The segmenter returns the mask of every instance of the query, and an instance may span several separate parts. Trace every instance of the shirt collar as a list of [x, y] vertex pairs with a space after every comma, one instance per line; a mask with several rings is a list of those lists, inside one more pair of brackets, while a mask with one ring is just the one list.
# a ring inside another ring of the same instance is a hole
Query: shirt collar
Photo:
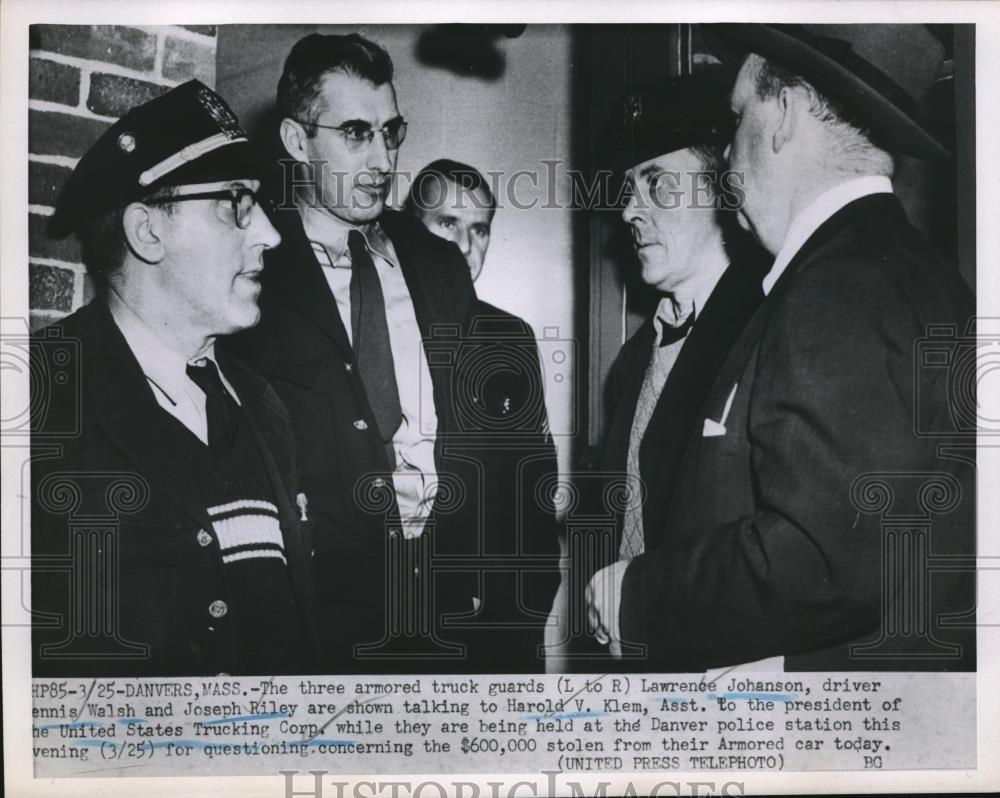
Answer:
[[888, 177], [871, 175], [851, 179], [834, 186], [818, 196], [804, 209], [798, 214], [790, 226], [780, 249], [770, 270], [763, 280], [763, 291], [765, 295], [769, 293], [795, 255], [818, 228], [838, 211], [855, 200], [868, 195], [883, 193], [893, 193], [892, 183]]
[[207, 359], [215, 364], [223, 384], [237, 404], [241, 404], [235, 390], [223, 373], [215, 355], [213, 342], [205, 352], [188, 361], [180, 354], [166, 345], [140, 317], [120, 299], [114, 291], [108, 291], [108, 304], [112, 317], [134, 355], [145, 377], [176, 405], [191, 384], [185, 370], [189, 364], [196, 365]]
[[346, 267], [350, 257], [348, 250], [348, 236], [351, 230], [358, 230], [364, 236], [368, 249], [383, 258], [392, 266], [396, 266], [396, 259], [381, 225], [376, 221], [367, 225], [359, 226], [352, 225], [319, 208], [299, 205], [299, 211], [301, 215], [306, 236], [313, 244], [320, 244], [325, 250], [332, 262], [326, 265], [339, 268]]
[[668, 328], [675, 329], [684, 325], [689, 319], [694, 322], [717, 285], [718, 281], [729, 265], [724, 263], [714, 279], [705, 279], [681, 305], [675, 305], [674, 298], [666, 295], [661, 298], [654, 314], [654, 326], [656, 333], [656, 340], [660, 341]]
[[657, 342], [662, 336], [664, 331], [668, 328], [675, 328], [681, 326], [690, 315], [694, 315], [696, 311], [694, 304], [687, 308], [681, 308], [679, 312], [670, 297], [662, 297], [657, 306], [654, 316], [654, 324], [657, 335]]

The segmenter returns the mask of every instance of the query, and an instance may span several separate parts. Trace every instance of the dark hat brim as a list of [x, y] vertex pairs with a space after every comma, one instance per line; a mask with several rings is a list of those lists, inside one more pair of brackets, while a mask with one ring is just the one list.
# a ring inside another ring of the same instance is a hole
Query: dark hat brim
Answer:
[[734, 65], [753, 52], [781, 63], [816, 85], [818, 89], [845, 103], [859, 118], [869, 125], [873, 133], [894, 151], [923, 159], [936, 160], [951, 158], [949, 151], [924, 129], [916, 119], [841, 63], [789, 32], [770, 25], [749, 23], [704, 24], [703, 29], [707, 44], [721, 61]]

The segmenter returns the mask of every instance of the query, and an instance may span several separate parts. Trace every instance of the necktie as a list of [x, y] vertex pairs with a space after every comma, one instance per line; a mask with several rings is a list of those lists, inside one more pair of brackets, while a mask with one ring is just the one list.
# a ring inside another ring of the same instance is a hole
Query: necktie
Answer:
[[238, 409], [233, 399], [222, 383], [217, 367], [211, 359], [206, 358], [201, 366], [189, 364], [186, 369], [187, 376], [205, 393], [209, 449], [218, 456], [229, 451], [235, 440]]
[[350, 287], [353, 348], [359, 371], [375, 416], [381, 437], [393, 460], [391, 442], [402, 421], [401, 408], [380, 280], [362, 234], [356, 230], [351, 230], [348, 237], [348, 245], [352, 262], [352, 271]]
[[[670, 372], [675, 362], [680, 346], [671, 351], [665, 348], [684, 340], [694, 321], [694, 313], [690, 313], [684, 322], [675, 327], [664, 324], [659, 342], [655, 344], [640, 392], [631, 430], [627, 460], [627, 472], [630, 481], [638, 484], [641, 479], [639, 458], [640, 446]], [[644, 553], [643, 503], [631, 501], [624, 512], [622, 535], [619, 551], [619, 559], [629, 559]]]

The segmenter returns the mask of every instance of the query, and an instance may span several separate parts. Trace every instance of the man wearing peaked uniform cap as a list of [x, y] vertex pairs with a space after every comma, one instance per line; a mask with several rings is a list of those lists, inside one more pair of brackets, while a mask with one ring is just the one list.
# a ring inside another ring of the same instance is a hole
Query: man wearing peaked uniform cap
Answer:
[[[629, 192], [621, 217], [630, 229], [643, 282], [661, 297], [653, 314], [622, 348], [607, 378], [609, 421], [600, 467], [607, 480], [629, 485], [628, 500], [616, 514], [615, 562], [601, 564], [589, 587], [589, 604], [599, 603], [599, 596], [613, 589], [632, 558], [661, 544], [665, 513], [678, 476], [678, 468], [702, 402], [728, 350], [762, 299], [760, 280], [769, 259], [736, 223], [734, 210], [739, 201], [724, 173], [724, 152], [732, 132], [727, 87], [706, 77], [683, 76], [662, 82], [625, 97], [616, 156], [625, 169]], [[607, 643], [612, 631], [595, 626], [596, 641]], [[625, 646], [633, 665], [641, 658], [639, 649]], [[608, 667], [587, 661], [586, 670]], [[593, 565], [582, 576], [591, 577]]]
[[80, 383], [41, 381], [34, 394], [32, 483], [33, 609], [39, 616], [33, 639], [35, 676], [138, 676], [297, 673], [312, 669], [309, 546], [299, 529], [292, 434], [284, 407], [265, 382], [239, 361], [215, 350], [216, 339], [256, 324], [263, 253], [281, 240], [256, 198], [263, 172], [238, 121], [221, 97], [193, 80], [131, 110], [106, 131], [81, 159], [63, 189], [48, 230], [53, 236], [77, 235], [86, 267], [99, 287], [95, 300], [35, 337], [32, 355], [39, 368], [77, 372]]
[[971, 571], [933, 569], [933, 561], [966, 562], [975, 555], [974, 445], [959, 446], [948, 368], [919, 357], [922, 339], [940, 329], [961, 337], [975, 308], [970, 291], [956, 272], [908, 222], [891, 184], [895, 153], [935, 159], [947, 154], [918, 122], [918, 107], [941, 66], [943, 47], [920, 25], [712, 25], [722, 55], [740, 69], [730, 98], [737, 125], [728, 155], [730, 168], [742, 175], [745, 198], [739, 217], [776, 259], [761, 284], [766, 297], [725, 360], [701, 410], [699, 434], [686, 453], [666, 520], [663, 545], [630, 560], [620, 593], [599, 609], [602, 618], [618, 618], [623, 639], [645, 644], [650, 668], [687, 673], [768, 659], [771, 667], [789, 670], [960, 670], [974, 668], [974, 583]]

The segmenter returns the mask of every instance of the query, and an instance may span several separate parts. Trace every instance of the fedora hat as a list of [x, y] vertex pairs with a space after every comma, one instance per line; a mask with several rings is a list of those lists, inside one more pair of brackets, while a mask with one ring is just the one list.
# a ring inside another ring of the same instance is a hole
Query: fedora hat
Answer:
[[751, 51], [781, 64], [808, 81], [825, 94], [841, 102], [868, 126], [876, 140], [891, 151], [926, 159], [948, 158], [950, 153], [918, 122], [920, 106], [939, 72], [945, 48], [926, 26], [918, 24], [739, 24], [704, 25], [704, 29], [711, 48], [722, 61], [737, 65]]
[[699, 145], [715, 145], [722, 149], [732, 139], [733, 119], [729, 106], [729, 88], [726, 83], [701, 76], [686, 75], [652, 83], [626, 95], [612, 120], [611, 131], [615, 169], [623, 170], [664, 154]]

